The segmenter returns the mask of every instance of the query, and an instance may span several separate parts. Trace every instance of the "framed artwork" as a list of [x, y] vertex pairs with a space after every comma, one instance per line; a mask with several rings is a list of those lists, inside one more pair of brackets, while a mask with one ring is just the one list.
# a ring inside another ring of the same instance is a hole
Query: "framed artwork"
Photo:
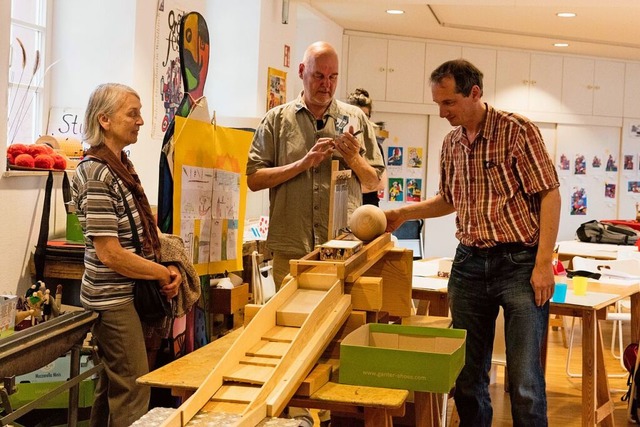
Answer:
[[274, 68], [268, 67], [267, 95], [267, 104], [266, 109], [267, 111], [286, 102], [286, 72]]

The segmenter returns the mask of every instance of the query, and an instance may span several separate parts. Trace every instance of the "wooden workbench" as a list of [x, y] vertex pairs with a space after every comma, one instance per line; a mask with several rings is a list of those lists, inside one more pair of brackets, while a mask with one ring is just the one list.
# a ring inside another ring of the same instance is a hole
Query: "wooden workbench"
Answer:
[[[327, 409], [344, 413], [358, 414], [363, 416], [366, 426], [392, 426], [391, 418], [395, 416], [403, 416], [405, 411], [405, 403], [409, 395], [407, 390], [390, 389], [338, 384], [335, 380], [335, 370], [333, 379], [323, 386], [309, 397], [300, 397], [296, 396], [289, 402], [293, 406], [321, 409]], [[200, 385], [222, 356], [241, 333], [243, 328], [239, 328], [211, 343], [138, 379], [139, 384], [163, 388], [170, 388], [173, 395], [178, 396], [184, 399], [191, 395]], [[337, 364], [334, 360], [327, 363]]]

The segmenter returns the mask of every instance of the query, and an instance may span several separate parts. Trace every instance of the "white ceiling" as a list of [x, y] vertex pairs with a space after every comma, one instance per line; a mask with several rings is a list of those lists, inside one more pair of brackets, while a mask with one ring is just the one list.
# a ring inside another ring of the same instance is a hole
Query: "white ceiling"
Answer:
[[[524, 49], [640, 61], [640, 0], [496, 0], [492, 1], [472, 0], [443, 0], [432, 2], [413, 0], [296, 0], [308, 4], [347, 30], [353, 30], [384, 34]], [[576, 18], [558, 18], [556, 12], [569, 11], [577, 13]], [[386, 9], [400, 9], [406, 12], [402, 15], [388, 15]], [[568, 42], [570, 47], [557, 48], [552, 45], [556, 42]]]

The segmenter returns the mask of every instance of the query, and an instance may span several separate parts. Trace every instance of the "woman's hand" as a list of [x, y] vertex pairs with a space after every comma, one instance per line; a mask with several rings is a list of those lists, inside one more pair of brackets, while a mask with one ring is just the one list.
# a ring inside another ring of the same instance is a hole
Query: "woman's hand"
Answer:
[[165, 268], [167, 268], [169, 272], [170, 282], [163, 284], [162, 281], [160, 282], [161, 288], [161, 293], [166, 296], [169, 301], [171, 299], [178, 295], [179, 287], [182, 282], [182, 276], [177, 266], [173, 265], [169, 265]]

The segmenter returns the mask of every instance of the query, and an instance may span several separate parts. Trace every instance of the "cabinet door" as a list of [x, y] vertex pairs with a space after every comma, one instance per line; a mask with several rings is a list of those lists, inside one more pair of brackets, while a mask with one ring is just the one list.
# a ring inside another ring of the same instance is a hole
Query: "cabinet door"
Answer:
[[624, 117], [635, 118], [640, 118], [640, 64], [636, 63], [626, 63], [624, 97]]
[[522, 112], [528, 110], [529, 95], [530, 53], [510, 51], [497, 51], [496, 81], [496, 107], [507, 111]]
[[389, 101], [415, 103], [423, 103], [423, 97], [425, 74], [424, 68], [425, 54], [425, 44], [421, 42], [417, 42], [393, 40], [388, 41], [387, 81], [386, 100]]
[[460, 58], [462, 53], [461, 47], [452, 45], [433, 43], [427, 43], [426, 47], [425, 64], [424, 103], [433, 105], [432, 95], [430, 81], [430, 75], [438, 66], [447, 61]]
[[595, 65], [593, 60], [569, 57], [565, 57], [563, 67], [563, 81], [562, 94], [563, 112], [570, 114], [586, 114], [591, 115], [593, 110], [593, 89], [594, 71]]
[[490, 105], [495, 105], [496, 69], [496, 51], [497, 50], [471, 47], [462, 47], [462, 57], [476, 66], [483, 74], [483, 95], [482, 99]]
[[595, 62], [593, 98], [593, 115], [617, 117], [621, 117], [623, 113], [624, 83], [624, 62], [605, 61], [597, 60]]
[[536, 54], [531, 54], [530, 61], [529, 107], [529, 111], [558, 113], [562, 111], [562, 104], [561, 100], [562, 92], [562, 80], [563, 58], [559, 56]]
[[363, 88], [368, 91], [373, 102], [377, 100], [385, 100], [386, 86], [387, 40], [375, 38], [351, 36], [349, 40], [348, 66], [347, 85], [347, 93], [350, 93], [357, 88]]

